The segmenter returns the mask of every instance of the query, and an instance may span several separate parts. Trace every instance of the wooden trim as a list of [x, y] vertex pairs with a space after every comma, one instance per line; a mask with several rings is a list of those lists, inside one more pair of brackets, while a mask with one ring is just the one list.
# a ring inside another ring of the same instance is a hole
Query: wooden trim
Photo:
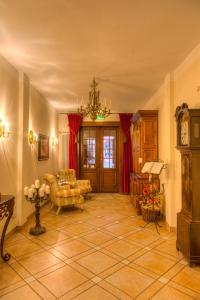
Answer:
[[138, 113], [143, 115], [146, 116], [150, 115], [154, 115], [158, 116], [158, 110], [138, 110]]
[[111, 122], [113, 121], [107, 122], [96, 122], [84, 121], [86, 122], [82, 122], [81, 127], [108, 127], [112, 126], [116, 127], [120, 127], [120, 122], [115, 121]]

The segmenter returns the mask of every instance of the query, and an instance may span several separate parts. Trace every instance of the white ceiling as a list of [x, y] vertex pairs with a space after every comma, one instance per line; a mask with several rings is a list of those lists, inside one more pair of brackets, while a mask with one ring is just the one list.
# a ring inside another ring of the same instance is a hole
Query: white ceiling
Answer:
[[101, 91], [101, 95], [111, 99], [113, 111], [135, 111], [156, 91], [167, 73], [175, 68], [200, 41], [200, 0], [0, 0], [0, 53], [19, 69], [23, 70], [29, 77], [32, 83], [58, 110], [67, 111], [76, 110], [77, 98], [88, 98], [89, 86], [94, 76], [96, 77]]

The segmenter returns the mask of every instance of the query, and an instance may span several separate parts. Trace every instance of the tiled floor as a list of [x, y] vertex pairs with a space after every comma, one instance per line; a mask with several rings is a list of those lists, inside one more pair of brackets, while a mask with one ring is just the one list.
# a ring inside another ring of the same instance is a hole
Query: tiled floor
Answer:
[[39, 237], [30, 236], [28, 231], [34, 220], [32, 220], [19, 232], [10, 237], [6, 242], [6, 249], [13, 255], [8, 264], [0, 261], [0, 299], [29, 299], [76, 299], [80, 300], [149, 299], [171, 300], [176, 299], [200, 299], [200, 267], [189, 268], [181, 254], [177, 252], [175, 244], [176, 240], [175, 234], [167, 231], [164, 225], [161, 229], [160, 235], [158, 235], [153, 224], [143, 227], [145, 223], [141, 217], [137, 216], [128, 196], [116, 194], [93, 194], [91, 199], [85, 202], [85, 208], [83, 212], [77, 208], [67, 208], [62, 210], [58, 217], [55, 210], [50, 210], [50, 203], [42, 208], [41, 216], [42, 222], [47, 227], [47, 232]]

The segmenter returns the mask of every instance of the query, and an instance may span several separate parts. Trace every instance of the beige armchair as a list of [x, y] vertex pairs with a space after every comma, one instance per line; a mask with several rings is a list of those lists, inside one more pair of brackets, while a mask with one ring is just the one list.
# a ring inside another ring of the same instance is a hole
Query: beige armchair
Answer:
[[61, 180], [65, 180], [69, 182], [73, 187], [80, 189], [81, 194], [84, 195], [91, 192], [92, 190], [91, 185], [89, 180], [76, 180], [75, 170], [73, 169], [63, 169], [58, 172]]
[[51, 174], [45, 174], [44, 176], [44, 180], [49, 184], [50, 188], [50, 196], [52, 204], [52, 208], [55, 204], [58, 208], [57, 211], [57, 215], [58, 215], [62, 207], [65, 206], [72, 205], [81, 204], [85, 201], [83, 197], [80, 193], [80, 189], [76, 188], [70, 188], [70, 185], [59, 186], [57, 180], [55, 176]]

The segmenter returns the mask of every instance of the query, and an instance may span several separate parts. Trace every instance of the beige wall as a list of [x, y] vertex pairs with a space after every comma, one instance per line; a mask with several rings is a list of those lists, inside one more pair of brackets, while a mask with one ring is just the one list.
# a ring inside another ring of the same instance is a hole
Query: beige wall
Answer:
[[[2, 118], [10, 123], [11, 133], [9, 139], [0, 139], [0, 192], [3, 194], [10, 194], [17, 195], [17, 176], [18, 154], [17, 150], [18, 136], [17, 132], [18, 128], [18, 115], [17, 111], [18, 105], [18, 72], [10, 65], [0, 56], [0, 118]], [[16, 213], [12, 220], [12, 224], [16, 224]]]
[[49, 160], [39, 162], [37, 159], [37, 151], [38, 145], [30, 145], [28, 141], [28, 133], [29, 129], [33, 129], [37, 133], [47, 134], [50, 138], [57, 135], [57, 113], [53, 107], [48, 103], [38, 91], [32, 87], [28, 79], [23, 73], [19, 72], [4, 59], [0, 55], [0, 114], [10, 123], [10, 136], [6, 139], [0, 139], [0, 192], [3, 194], [13, 194], [15, 197], [15, 210], [9, 230], [18, 225], [22, 225], [30, 214], [34, 210], [34, 206], [26, 202], [23, 195], [23, 189], [25, 185], [31, 185], [38, 176], [41, 180], [44, 172], [51, 172], [56, 173], [58, 168], [58, 146], [52, 147], [50, 139], [50, 155]]
[[163, 84], [155, 94], [146, 104], [143, 108], [146, 109], [159, 109], [159, 158], [168, 164], [167, 170], [164, 170], [160, 178], [162, 183], [165, 185], [166, 203], [166, 217], [167, 221], [170, 226], [176, 226], [176, 213], [181, 209], [181, 168], [180, 153], [176, 148], [176, 124], [174, 116], [176, 107], [184, 102], [188, 103], [189, 108], [200, 108], [200, 92], [198, 92], [198, 86], [200, 86], [200, 44], [190, 54], [175, 71], [167, 75]]

